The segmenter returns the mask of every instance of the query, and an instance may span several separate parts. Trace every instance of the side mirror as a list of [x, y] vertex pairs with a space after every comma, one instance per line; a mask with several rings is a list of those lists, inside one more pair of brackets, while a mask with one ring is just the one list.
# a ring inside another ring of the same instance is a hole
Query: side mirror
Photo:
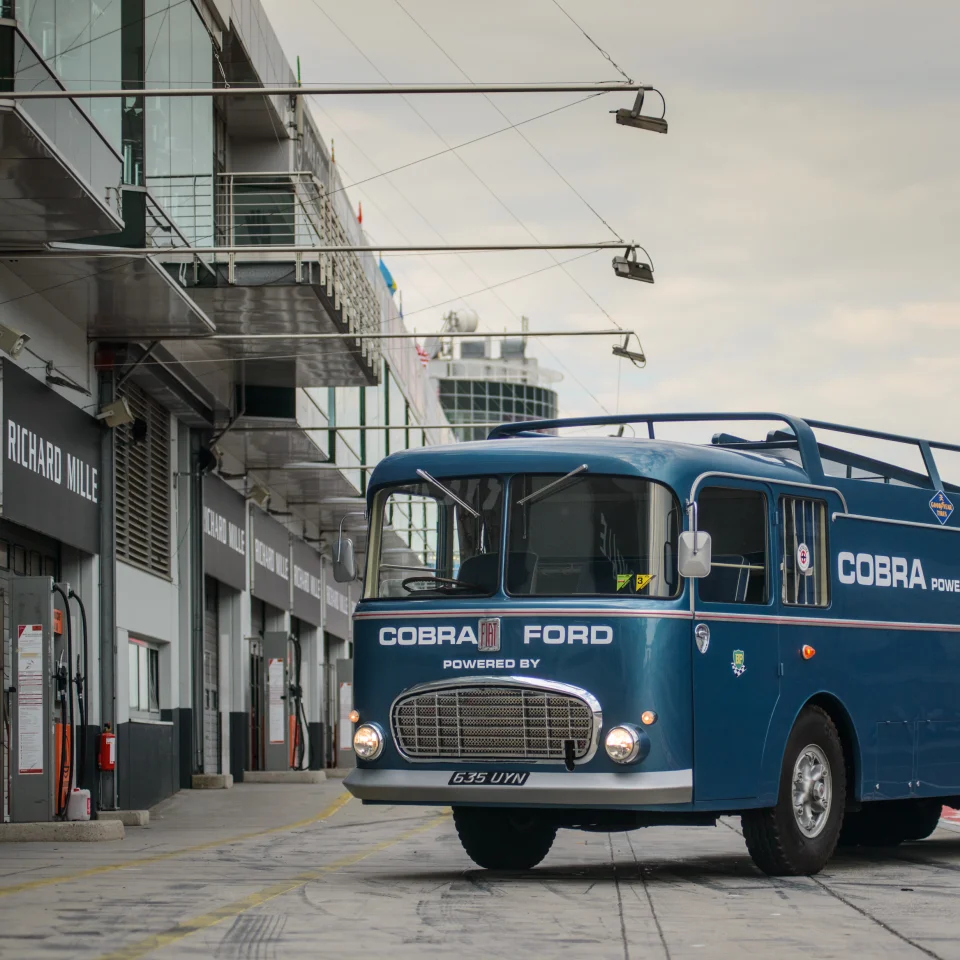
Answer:
[[334, 580], [339, 583], [353, 582], [356, 578], [356, 560], [353, 539], [345, 538], [341, 535], [338, 539], [333, 559], [333, 572]]
[[680, 575], [687, 578], [702, 578], [708, 576], [711, 571], [711, 555], [712, 547], [710, 534], [703, 531], [688, 530], [680, 533], [679, 538], [679, 546], [678, 567]]

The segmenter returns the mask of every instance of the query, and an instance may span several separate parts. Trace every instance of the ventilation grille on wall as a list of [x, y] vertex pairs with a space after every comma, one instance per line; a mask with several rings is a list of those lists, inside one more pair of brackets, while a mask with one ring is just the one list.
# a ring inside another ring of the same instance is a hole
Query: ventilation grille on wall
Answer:
[[135, 421], [118, 428], [116, 441], [116, 558], [153, 573], [169, 579], [171, 563], [171, 480], [170, 457], [170, 414], [136, 385], [126, 384], [119, 393], [126, 398]]

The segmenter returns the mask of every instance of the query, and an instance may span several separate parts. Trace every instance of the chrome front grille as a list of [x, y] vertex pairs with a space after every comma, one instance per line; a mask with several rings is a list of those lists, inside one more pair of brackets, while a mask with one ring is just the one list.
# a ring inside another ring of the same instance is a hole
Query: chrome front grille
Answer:
[[394, 703], [391, 713], [392, 732], [399, 751], [410, 759], [427, 759], [565, 761], [566, 741], [573, 741], [574, 760], [583, 761], [593, 755], [602, 721], [597, 701], [585, 691], [565, 684], [504, 681], [501, 677], [471, 682], [427, 684], [407, 692]]

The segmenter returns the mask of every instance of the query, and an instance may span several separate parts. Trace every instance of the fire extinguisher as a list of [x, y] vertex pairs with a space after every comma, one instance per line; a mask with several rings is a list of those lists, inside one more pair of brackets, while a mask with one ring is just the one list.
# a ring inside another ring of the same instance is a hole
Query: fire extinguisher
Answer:
[[103, 732], [100, 735], [98, 741], [98, 766], [101, 771], [113, 771], [116, 766], [116, 735], [112, 731], [110, 723], [105, 723]]

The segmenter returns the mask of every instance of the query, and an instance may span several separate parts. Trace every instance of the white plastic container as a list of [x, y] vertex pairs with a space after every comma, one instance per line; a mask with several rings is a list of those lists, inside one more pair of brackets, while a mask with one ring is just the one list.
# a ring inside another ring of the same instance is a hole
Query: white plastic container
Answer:
[[86, 821], [90, 820], [91, 814], [91, 795], [89, 790], [74, 787], [69, 796], [67, 811], [67, 819], [71, 821]]

